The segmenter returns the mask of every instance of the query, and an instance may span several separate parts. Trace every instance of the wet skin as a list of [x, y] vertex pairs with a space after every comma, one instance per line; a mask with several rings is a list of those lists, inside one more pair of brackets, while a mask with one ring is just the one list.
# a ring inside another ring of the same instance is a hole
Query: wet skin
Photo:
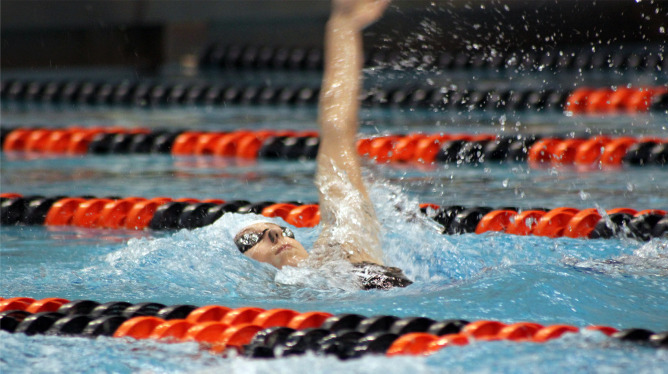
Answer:
[[[352, 263], [367, 262], [382, 265], [382, 251], [379, 234], [379, 224], [362, 178], [361, 165], [356, 146], [356, 136], [359, 125], [360, 92], [363, 66], [362, 30], [381, 16], [390, 0], [332, 0], [332, 11], [325, 28], [325, 63], [319, 102], [318, 122], [320, 133], [320, 144], [317, 157], [317, 170], [315, 180], [319, 190], [319, 205], [321, 212], [321, 234], [314, 244], [315, 248], [340, 251], [341, 255]], [[267, 223], [257, 223], [246, 228], [236, 236], [235, 240], [248, 231], [263, 235], [259, 243], [248, 250], [245, 255], [258, 261], [269, 263], [278, 268], [296, 265], [309, 256], [302, 245], [294, 239], [283, 236], [279, 225]], [[360, 212], [359, 217], [350, 217], [349, 211]], [[341, 238], [340, 231], [356, 234]]]
[[300, 243], [295, 239], [284, 236], [282, 230], [278, 225], [271, 223], [256, 223], [245, 228], [236, 236], [239, 237], [246, 233], [253, 232], [261, 234], [264, 233], [259, 242], [247, 251], [245, 253], [246, 256], [260, 262], [268, 263], [280, 269], [284, 266], [297, 266], [297, 264], [308, 257], [308, 253]]

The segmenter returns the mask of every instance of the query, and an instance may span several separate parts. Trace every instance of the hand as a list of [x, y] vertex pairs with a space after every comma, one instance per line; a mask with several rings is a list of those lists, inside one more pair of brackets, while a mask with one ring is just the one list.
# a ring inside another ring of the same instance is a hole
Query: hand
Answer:
[[391, 0], [332, 0], [332, 17], [345, 20], [352, 23], [357, 28], [362, 29], [379, 19]]

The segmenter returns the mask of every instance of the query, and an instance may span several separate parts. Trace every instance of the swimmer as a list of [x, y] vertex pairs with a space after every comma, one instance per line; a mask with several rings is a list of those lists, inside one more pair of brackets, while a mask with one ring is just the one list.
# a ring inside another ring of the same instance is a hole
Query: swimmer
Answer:
[[404, 287], [412, 283], [403, 274], [400, 269], [383, 266], [380, 239], [380, 226], [362, 179], [361, 164], [355, 145], [355, 139], [358, 128], [359, 96], [363, 63], [362, 40], [362, 30], [381, 17], [390, 0], [333, 0], [331, 14], [325, 29], [325, 66], [319, 105], [320, 146], [318, 151], [315, 183], [318, 188], [322, 231], [315, 243], [311, 254], [296, 240], [291, 230], [272, 223], [263, 222], [250, 225], [241, 230], [234, 239], [239, 250], [246, 256], [258, 261], [268, 263], [280, 269], [284, 266], [296, 266], [303, 262], [316, 265], [329, 260], [345, 259], [353, 264], [354, 272], [360, 279], [363, 288], [390, 288], [396, 286]]

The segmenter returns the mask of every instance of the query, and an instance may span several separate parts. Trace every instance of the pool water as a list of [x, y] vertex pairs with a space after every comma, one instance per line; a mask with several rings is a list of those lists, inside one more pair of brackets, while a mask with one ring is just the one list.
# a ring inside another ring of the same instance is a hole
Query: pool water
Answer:
[[[460, 318], [470, 320], [489, 319], [507, 322], [529, 321], [543, 324], [606, 325], [621, 328], [639, 327], [661, 332], [668, 329], [668, 241], [659, 238], [645, 243], [629, 239], [583, 240], [579, 239], [512, 236], [496, 233], [443, 236], [429, 219], [415, 218], [419, 203], [429, 202], [441, 205], [542, 207], [611, 208], [626, 206], [639, 209], [668, 207], [668, 176], [662, 167], [643, 167], [583, 172], [573, 168], [535, 169], [523, 163], [413, 167], [367, 163], [368, 184], [382, 224], [386, 263], [401, 266], [415, 284], [407, 288], [387, 291], [358, 291], [341, 279], [303, 269], [278, 270], [240, 257], [231, 240], [238, 228], [259, 217], [227, 213], [213, 225], [191, 231], [155, 232], [32, 226], [2, 226], [1, 279], [3, 295], [136, 302], [150, 301], [171, 304], [245, 306], [372, 315], [424, 316], [436, 319]], [[596, 331], [584, 331], [545, 343], [478, 342], [467, 346], [446, 348], [429, 357], [395, 357], [371, 356], [347, 361], [312, 355], [271, 360], [224, 357], [201, 351], [193, 344], [170, 344], [102, 338], [93, 340], [2, 333], [2, 346], [2, 372], [131, 371], [324, 372], [503, 372], [616, 371], [662, 372], [668, 364], [668, 352], [613, 340]], [[2, 191], [44, 195], [155, 196], [313, 202], [318, 198], [312, 179], [315, 162], [247, 161], [209, 157], [176, 157], [160, 155], [138, 155], [63, 157], [2, 153]], [[233, 116], [252, 128], [291, 127], [289, 123], [274, 120], [285, 112], [247, 108]], [[164, 118], [164, 114], [137, 113], [123, 118], [135, 126]], [[308, 249], [319, 233], [317, 228], [294, 228], [297, 237]], [[364, 128], [370, 132], [387, 118], [384, 111], [365, 110], [364, 116], [375, 125]], [[205, 128], [214, 125], [200, 118], [192, 124], [173, 119], [162, 126]], [[67, 123], [74, 114], [68, 111], [37, 115], [51, 118], [51, 123]], [[638, 133], [656, 131], [663, 118], [653, 118], [638, 126]], [[314, 112], [303, 111], [297, 124], [314, 128]], [[485, 124], [452, 131], [487, 132], [500, 129]], [[421, 128], [407, 120], [405, 126], [393, 125], [382, 128], [389, 132]], [[3, 123], [21, 123], [23, 112], [3, 115]], [[76, 116], [95, 124], [101, 116], [80, 110]], [[187, 119], [192, 111], [171, 111]], [[208, 113], [212, 118], [230, 115], [213, 111]], [[115, 117], [109, 111], [101, 117]], [[582, 125], [572, 121], [571, 129]], [[551, 126], [548, 115], [544, 125]]]
[[[574, 167], [532, 168], [527, 163], [419, 165], [381, 164], [365, 161], [365, 174], [382, 227], [386, 264], [400, 266], [415, 283], [409, 287], [384, 291], [361, 291], [337, 274], [290, 268], [279, 270], [241, 257], [231, 240], [240, 227], [262, 217], [227, 213], [211, 226], [188, 231], [137, 231], [45, 226], [0, 226], [0, 296], [50, 297], [171, 304], [250, 306], [366, 315], [424, 316], [434, 319], [498, 320], [507, 323], [526, 321], [543, 324], [598, 325], [668, 331], [668, 239], [656, 238], [647, 243], [627, 238], [592, 240], [507, 235], [498, 233], [442, 235], [436, 223], [416, 213], [420, 204], [531, 208], [542, 207], [668, 209], [668, 173], [665, 166], [624, 167], [582, 170]], [[329, 356], [306, 355], [269, 360], [214, 355], [192, 343], [169, 344], [102, 337], [94, 339], [0, 333], [0, 372], [196, 372], [347, 373], [351, 372], [420, 373], [445, 372], [618, 372], [661, 373], [668, 367], [668, 351], [608, 338], [600, 332], [583, 330], [543, 344], [496, 341], [442, 349], [429, 357], [371, 356], [345, 361]], [[1, 153], [1, 191], [44, 196], [128, 196], [265, 201], [318, 201], [313, 179], [316, 163], [159, 155], [105, 155], [65, 156]], [[363, 109], [361, 132], [368, 135], [419, 132], [432, 133], [582, 135], [667, 136], [667, 113], [568, 116], [558, 111], [447, 111], [385, 107]], [[80, 107], [3, 103], [2, 126], [112, 126], [223, 131], [238, 129], [316, 129], [316, 108], [268, 106], [127, 108], [123, 107]], [[571, 89], [575, 86], [655, 86], [668, 84], [666, 73], [544, 72], [522, 73], [467, 71], [448, 74], [367, 71], [367, 85], [406, 84], [416, 80], [446, 87]], [[235, 72], [198, 76], [196, 81], [234, 81], [243, 84], [319, 84], [318, 73]], [[59, 72], [61, 79], [124, 79], [134, 73], [87, 72]], [[293, 228], [297, 237], [308, 249], [318, 236], [319, 228]], [[33, 71], [13, 74], [17, 78], [41, 76]]]

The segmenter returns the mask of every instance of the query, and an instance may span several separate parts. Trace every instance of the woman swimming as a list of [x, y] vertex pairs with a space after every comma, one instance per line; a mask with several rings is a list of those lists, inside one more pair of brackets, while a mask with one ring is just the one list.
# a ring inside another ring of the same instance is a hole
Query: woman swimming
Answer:
[[253, 224], [242, 229], [235, 237], [235, 242], [239, 250], [247, 256], [255, 260], [268, 263], [280, 269], [284, 266], [295, 266], [307, 260], [311, 265], [344, 258], [352, 263], [364, 289], [377, 288], [404, 287], [412, 283], [403, 274], [400, 269], [383, 266], [380, 239], [380, 226], [362, 179], [360, 159], [355, 146], [355, 138], [358, 128], [359, 97], [363, 59], [361, 30], [381, 17], [390, 0], [332, 0], [332, 12], [325, 31], [325, 66], [319, 105], [320, 144], [317, 157], [317, 168], [315, 183], [319, 190], [319, 201], [322, 231], [315, 243], [310, 256], [288, 228], [265, 222]]

